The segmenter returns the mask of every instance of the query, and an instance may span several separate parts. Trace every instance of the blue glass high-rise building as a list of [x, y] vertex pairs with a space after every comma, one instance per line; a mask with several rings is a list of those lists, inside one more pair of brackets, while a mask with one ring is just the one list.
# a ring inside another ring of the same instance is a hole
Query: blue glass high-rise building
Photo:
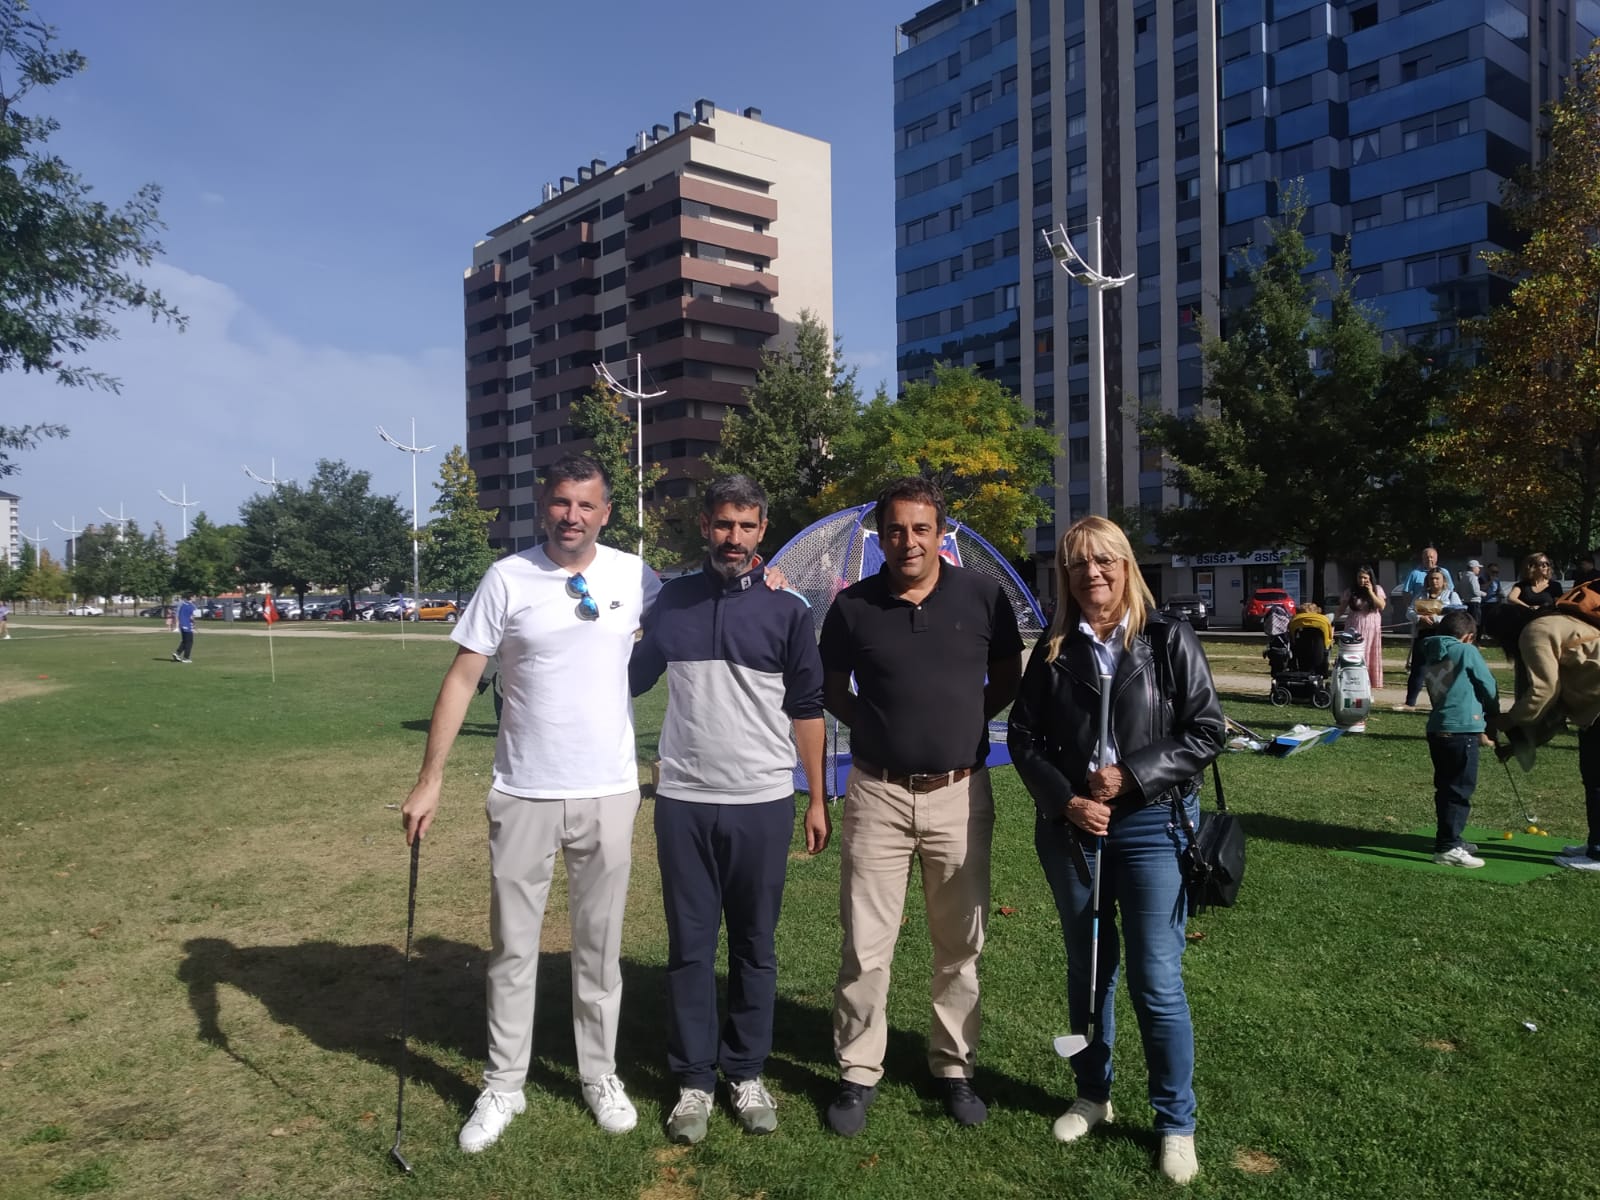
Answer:
[[[1503, 181], [1542, 153], [1540, 106], [1558, 95], [1571, 62], [1600, 30], [1596, 0], [946, 0], [902, 23], [894, 65], [899, 372], [901, 383], [927, 375], [938, 360], [969, 364], [1017, 389], [1060, 437], [1052, 525], [1039, 529], [1038, 556], [1048, 559], [1058, 530], [1088, 510], [1092, 479], [1103, 460], [1109, 508], [1153, 510], [1179, 501], [1165, 484], [1160, 453], [1139, 441], [1139, 410], [1193, 411], [1202, 399], [1199, 319], [1221, 319], [1232, 249], [1261, 239], [1289, 180], [1301, 180], [1310, 206], [1305, 230], [1322, 266], [1347, 245], [1362, 294], [1396, 339], [1451, 341], [1460, 317], [1482, 312], [1505, 285], [1487, 274], [1478, 255], [1512, 240], [1498, 201]], [[1085, 248], [1099, 219], [1105, 269], [1137, 278], [1106, 297], [1103, 338], [1090, 320], [1085, 291], [1052, 266], [1038, 231], [1062, 223]], [[1097, 336], [1106, 366], [1104, 445], [1090, 443], [1088, 369]], [[1219, 568], [1208, 584], [1226, 597], [1272, 581], [1276, 565]], [[1146, 573], [1159, 591], [1192, 591], [1202, 583], [1191, 567], [1151, 562]]]

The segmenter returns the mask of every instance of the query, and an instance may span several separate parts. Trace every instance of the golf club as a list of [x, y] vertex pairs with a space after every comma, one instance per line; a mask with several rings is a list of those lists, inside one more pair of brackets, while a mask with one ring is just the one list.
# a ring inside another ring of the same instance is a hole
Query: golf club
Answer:
[[1509, 783], [1518, 809], [1522, 812], [1525, 821], [1527, 825], [1537, 826], [1539, 820], [1535, 815], [1531, 814], [1521, 798], [1508, 759], [1501, 759]]
[[411, 844], [406, 942], [402, 971], [400, 1022], [400, 1052], [398, 1070], [396, 1125], [394, 1140], [388, 1156], [403, 1173], [412, 1174], [412, 1167], [400, 1150], [403, 1134], [403, 1112], [405, 1083], [408, 1065], [407, 1054], [409, 984], [409, 966], [412, 952], [421, 834], [420, 829], [415, 835]]
[[[1091, 1033], [1098, 1028], [1097, 980], [1099, 931], [1101, 916], [1100, 890], [1103, 837], [1097, 835], [1091, 885], [1093, 910], [1091, 930], [1090, 993], [1090, 1010], [1087, 1031], [1083, 1034], [1060, 1035], [1053, 1040], [1056, 1051], [1062, 1057], [1071, 1058], [1088, 1047]], [[1097, 764], [1101, 767], [1105, 766], [1108, 753], [1112, 675], [1100, 674], [1100, 707]]]

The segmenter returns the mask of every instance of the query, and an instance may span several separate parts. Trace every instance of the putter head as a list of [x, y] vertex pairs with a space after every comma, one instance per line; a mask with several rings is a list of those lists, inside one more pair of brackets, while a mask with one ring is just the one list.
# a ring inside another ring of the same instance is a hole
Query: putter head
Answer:
[[1088, 1048], [1089, 1042], [1088, 1036], [1081, 1034], [1058, 1035], [1053, 1040], [1053, 1045], [1056, 1052], [1061, 1057], [1070, 1059]]
[[390, 1148], [389, 1155], [392, 1162], [405, 1174], [412, 1174], [412, 1167], [401, 1152], [398, 1141]]

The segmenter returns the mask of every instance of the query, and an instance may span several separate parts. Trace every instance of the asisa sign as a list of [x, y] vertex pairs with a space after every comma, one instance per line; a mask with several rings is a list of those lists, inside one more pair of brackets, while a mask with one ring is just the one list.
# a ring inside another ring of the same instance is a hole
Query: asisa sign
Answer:
[[1198, 568], [1211, 567], [1263, 565], [1277, 565], [1292, 561], [1290, 553], [1284, 550], [1260, 549], [1246, 552], [1210, 552], [1191, 555], [1172, 555], [1171, 565], [1175, 568], [1192, 567]]

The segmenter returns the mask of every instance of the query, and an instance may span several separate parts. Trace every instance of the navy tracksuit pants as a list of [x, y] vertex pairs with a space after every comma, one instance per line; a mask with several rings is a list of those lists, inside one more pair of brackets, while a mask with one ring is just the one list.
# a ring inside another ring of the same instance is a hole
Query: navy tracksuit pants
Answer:
[[[777, 977], [775, 937], [795, 816], [794, 797], [748, 805], [689, 802], [658, 795], [655, 802], [655, 832], [669, 942], [667, 1050], [669, 1068], [681, 1086], [714, 1092], [718, 1069], [729, 1082], [742, 1082], [760, 1075], [771, 1048]], [[728, 934], [727, 1018], [719, 1023], [716, 969], [718, 939], [725, 920]]]

